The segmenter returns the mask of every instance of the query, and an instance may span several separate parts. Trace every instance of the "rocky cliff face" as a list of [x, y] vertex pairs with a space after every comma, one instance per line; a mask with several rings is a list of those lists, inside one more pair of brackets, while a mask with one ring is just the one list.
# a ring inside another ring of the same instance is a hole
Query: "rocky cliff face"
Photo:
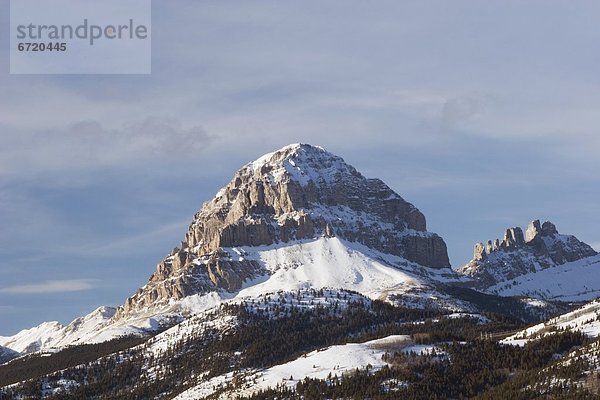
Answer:
[[513, 279], [518, 276], [592, 256], [597, 254], [592, 247], [578, 240], [575, 236], [559, 234], [555, 225], [548, 221], [541, 224], [538, 219], [530, 223], [524, 235], [522, 228], [516, 227], [507, 229], [503, 239], [490, 240], [485, 243], [479, 243], [475, 245], [473, 258], [469, 263], [457, 270], [476, 279], [474, 286], [484, 288]]
[[233, 260], [223, 249], [239, 246], [277, 245], [297, 240], [336, 236], [347, 240], [359, 242], [374, 249], [401, 257], [424, 266], [436, 268], [449, 267], [446, 245], [441, 237], [427, 231], [424, 215], [378, 179], [367, 179], [341, 158], [330, 153], [319, 147], [303, 144], [284, 147], [242, 167], [227, 186], [222, 189], [196, 213], [181, 245], [173, 250], [157, 267], [149, 282], [121, 307], [117, 317], [152, 305], [168, 303], [169, 299], [178, 299], [195, 294], [217, 290], [234, 291], [239, 289], [244, 281], [264, 273], [260, 264], [240, 257]]

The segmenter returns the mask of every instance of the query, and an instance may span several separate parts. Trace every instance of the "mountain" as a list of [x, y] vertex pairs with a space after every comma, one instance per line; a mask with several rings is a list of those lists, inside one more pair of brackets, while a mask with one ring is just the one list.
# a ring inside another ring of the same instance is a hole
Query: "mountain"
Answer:
[[[294, 144], [265, 155], [241, 168], [227, 185], [222, 189], [196, 213], [180, 247], [176, 248], [161, 262], [147, 284], [125, 302], [117, 314], [117, 319], [142, 313], [149, 308], [166, 307], [189, 296], [218, 292], [230, 297], [253, 282], [279, 278], [283, 272], [300, 268], [306, 260], [317, 260], [329, 253], [342, 255], [344, 260], [328, 257], [316, 262], [313, 269], [304, 268], [303, 274], [291, 278], [298, 286], [306, 287], [314, 284], [335, 285], [341, 279], [350, 280], [341, 287], [360, 289], [362, 271], [345, 271], [348, 276], [329, 280], [318, 277], [337, 264], [352, 266], [350, 254], [366, 253], [365, 258], [383, 259], [383, 275], [397, 274], [396, 268], [418, 275], [444, 275], [456, 278], [450, 267], [445, 243], [439, 235], [426, 231], [425, 215], [378, 179], [367, 179], [341, 158], [319, 147], [306, 144]], [[392, 283], [387, 277], [378, 282], [366, 280], [367, 291], [374, 285], [384, 289], [408, 280], [405, 276]], [[376, 275], [377, 268], [369, 268]]]
[[526, 296], [539, 299], [566, 302], [577, 302], [588, 301], [600, 296], [600, 255], [584, 257], [578, 261], [569, 262], [542, 270], [521, 275], [509, 281], [503, 281], [485, 289], [489, 293], [502, 296]]
[[11, 349], [1, 346], [0, 347], [0, 365], [20, 356], [21, 355], [17, 352]]
[[426, 230], [426, 220], [422, 213], [378, 179], [367, 179], [341, 158], [319, 147], [306, 144], [294, 144], [263, 156], [243, 166], [223, 188], [195, 214], [183, 241], [161, 261], [147, 283], [116, 310], [104, 307], [65, 326], [53, 321], [0, 340], [0, 344], [24, 353], [83, 343], [95, 343], [130, 334], [142, 335], [171, 326], [192, 315], [215, 306], [220, 303], [282, 290], [291, 291], [308, 288], [330, 288], [354, 290], [374, 299], [386, 299], [395, 303], [416, 307], [439, 307], [454, 310], [473, 310], [472, 305], [442, 293], [439, 285], [463, 280], [450, 268], [445, 241], [441, 237]]
[[600, 335], [600, 300], [596, 299], [572, 311], [560, 315], [543, 322], [527, 328], [520, 331], [503, 340], [503, 343], [517, 345], [522, 345], [530, 341], [549, 335], [553, 335], [565, 330], [575, 331], [579, 331], [588, 336], [596, 338]]
[[[553, 382], [537, 387], [540, 375], [559, 378], [592, 368], [559, 364], [591, 341], [581, 333], [561, 330], [566, 325], [556, 321], [553, 333], [523, 345], [513, 336], [504, 344], [495, 342], [546, 318], [574, 308], [565, 301], [592, 297], [600, 287], [596, 271], [600, 256], [573, 236], [559, 234], [553, 224], [534, 221], [525, 235], [519, 228], [508, 229], [504, 239], [477, 245], [474, 259], [458, 272], [450, 268], [444, 239], [427, 229], [424, 215], [381, 181], [364, 177], [344, 160], [316, 146], [295, 143], [244, 165], [226, 186], [196, 212], [182, 242], [159, 263], [147, 283], [117, 308], [103, 307], [65, 326], [53, 321], [0, 340], [0, 344], [26, 354], [0, 366], [0, 398], [139, 398], [212, 399], [407, 398], [538, 398], [558, 394], [558, 398], [590, 398], [575, 385], [563, 393]], [[597, 305], [593, 304], [566, 319], [596, 329]]]
[[[473, 287], [480, 289], [489, 289], [493, 287], [496, 294], [500, 285], [513, 281], [517, 284], [517, 278], [529, 274], [535, 273], [581, 260], [598, 254], [592, 247], [578, 240], [575, 236], [560, 234], [555, 225], [548, 221], [541, 224], [538, 219], [530, 223], [524, 235], [522, 229], [517, 227], [507, 229], [503, 239], [488, 240], [486, 244], [480, 243], [475, 244], [473, 259], [469, 263], [458, 269], [458, 272], [473, 278]], [[560, 294], [556, 294], [549, 297], [555, 297]]]
[[[101, 342], [112, 338], [114, 336], [100, 331], [99, 328], [103, 327], [114, 315], [117, 309], [109, 307], [100, 307], [84, 317], [77, 318], [69, 324], [65, 326], [56, 321], [49, 322], [45, 322], [33, 328], [21, 331], [15, 335], [7, 337], [0, 337], [0, 344], [13, 350], [23, 353], [28, 353], [59, 348], [70, 345], [75, 345], [79, 343], [90, 343]], [[126, 332], [119, 332], [119, 335], [128, 333]]]
[[[517, 229], [509, 230], [502, 244], [477, 247], [476, 259], [458, 274], [450, 268], [445, 241], [440, 236], [426, 230], [425, 215], [379, 180], [366, 178], [341, 158], [319, 147], [306, 144], [293, 144], [263, 156], [239, 169], [228, 184], [223, 188], [195, 214], [182, 242], [161, 261], [147, 283], [116, 309], [103, 307], [65, 326], [52, 321], [9, 337], [0, 337], [0, 344], [22, 353], [50, 350], [76, 344], [96, 343], [127, 335], [143, 336], [174, 325], [191, 316], [227, 302], [238, 302], [268, 293], [289, 292], [311, 288], [341, 289], [355, 291], [369, 297], [408, 307], [468, 312], [489, 311], [508, 313], [527, 321], [565, 308], [548, 303], [499, 298], [459, 288], [475, 284], [476, 288], [490, 286], [478, 283], [487, 279], [494, 258], [509, 257], [519, 262], [507, 269], [506, 278], [514, 268], [526, 271], [521, 260], [542, 260], [547, 266], [588, 254], [590, 250], [573, 237], [559, 235], [550, 223], [533, 223], [526, 242]], [[505, 288], [489, 292], [500, 294]]]

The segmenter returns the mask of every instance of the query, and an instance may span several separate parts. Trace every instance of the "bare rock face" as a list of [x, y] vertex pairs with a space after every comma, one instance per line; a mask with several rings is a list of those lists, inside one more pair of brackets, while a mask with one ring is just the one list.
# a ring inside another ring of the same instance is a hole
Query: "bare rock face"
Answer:
[[262, 273], [260, 265], [255, 262], [224, 258], [222, 249], [244, 246], [276, 245], [296, 240], [335, 236], [351, 241], [355, 241], [382, 252], [397, 255], [423, 266], [438, 268], [450, 267], [446, 245], [441, 237], [427, 231], [424, 215], [378, 179], [367, 179], [341, 158], [330, 153], [321, 148], [305, 144], [298, 144], [284, 147], [242, 167], [227, 185], [222, 189], [196, 213], [181, 246], [160, 263], [148, 283], [129, 299], [119, 312], [120, 315], [155, 304], [213, 290], [235, 291], [239, 289], [244, 281]]
[[479, 243], [475, 244], [473, 259], [457, 271], [475, 278], [474, 286], [481, 289], [489, 287], [501, 282], [511, 280], [520, 275], [578, 260], [587, 257], [593, 256], [597, 254], [593, 248], [585, 243], [578, 240], [575, 236], [559, 234], [555, 225], [548, 221], [541, 224], [539, 220], [530, 222], [524, 236], [520, 227], [510, 228], [506, 230], [503, 240], [488, 241], [486, 245]]
[[527, 229], [526, 232], [526, 241], [529, 242], [535, 239], [536, 237], [541, 235], [542, 229], [539, 220], [534, 220], [529, 224]]

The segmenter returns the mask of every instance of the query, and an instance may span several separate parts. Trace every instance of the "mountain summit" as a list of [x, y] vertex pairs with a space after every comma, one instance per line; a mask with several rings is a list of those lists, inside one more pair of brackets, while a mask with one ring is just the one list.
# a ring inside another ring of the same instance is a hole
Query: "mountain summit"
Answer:
[[529, 224], [524, 235], [522, 228], [516, 227], [507, 229], [503, 239], [489, 240], [486, 244], [480, 243], [475, 244], [473, 259], [469, 263], [457, 270], [476, 279], [475, 286], [479, 288], [487, 288], [502, 282], [509, 281], [519, 276], [536, 272], [567, 263], [577, 261], [597, 254], [592, 247], [581, 241], [572, 235], [559, 234], [555, 225], [547, 220], [542, 225], [538, 219]]
[[421, 266], [445, 269], [450, 266], [445, 241], [439, 236], [427, 231], [425, 217], [417, 208], [402, 198], [379, 179], [368, 179], [341, 158], [317, 146], [306, 144], [293, 144], [263, 156], [247, 164], [235, 173], [234, 178], [196, 213], [180, 247], [174, 249], [157, 267], [149, 282], [127, 301], [117, 315], [123, 315], [155, 304], [165, 304], [191, 295], [220, 291], [234, 292], [241, 289], [244, 283], [268, 273], [261, 262], [239, 254], [232, 257], [229, 250], [244, 246], [281, 246], [299, 241], [333, 237], [362, 244], [370, 249], [398, 257]]

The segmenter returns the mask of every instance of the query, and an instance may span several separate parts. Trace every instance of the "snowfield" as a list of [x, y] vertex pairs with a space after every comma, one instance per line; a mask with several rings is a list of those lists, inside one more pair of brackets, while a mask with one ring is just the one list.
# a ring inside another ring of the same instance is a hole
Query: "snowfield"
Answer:
[[574, 331], [580, 331], [586, 335], [595, 338], [600, 334], [600, 301], [595, 300], [573, 311], [551, 319], [543, 323], [535, 325], [502, 340], [501, 343], [516, 345], [524, 345], [530, 340], [554, 333], [562, 329], [570, 329]]
[[421, 266], [407, 261], [403, 258], [375, 251], [363, 245], [336, 238], [326, 238], [322, 237], [314, 240], [297, 242], [284, 246], [279, 245], [251, 247], [242, 247], [234, 249], [224, 249], [231, 253], [240, 252], [244, 258], [260, 261], [271, 274], [257, 280], [241, 290], [236, 297], [256, 296], [266, 292], [281, 291], [292, 291], [309, 287], [318, 288], [326, 287], [358, 291], [371, 299], [384, 298], [389, 294], [424, 288], [435, 281], [458, 281], [459, 279], [449, 268], [440, 270]]
[[556, 300], [568, 302], [573, 301], [589, 301], [600, 296], [600, 255], [587, 257], [580, 260], [522, 275], [510, 281], [495, 285], [487, 289], [488, 293], [504, 296], [515, 296], [522, 295], [549, 300]]
[[[340, 376], [358, 369], [368, 368], [372, 370], [377, 370], [388, 364], [382, 360], [382, 356], [387, 352], [403, 351], [403, 349], [421, 350], [425, 354], [427, 349], [414, 347], [410, 337], [405, 335], [393, 335], [384, 338], [361, 343], [350, 343], [343, 345], [333, 346], [308, 353], [292, 361], [263, 370], [248, 374], [244, 377], [245, 387], [225, 393], [221, 398], [232, 398], [238, 395], [249, 395], [255, 392], [282, 384], [292, 388], [300, 381], [306, 377], [318, 379], [325, 379], [329, 376]], [[233, 380], [233, 375], [229, 374], [200, 383], [177, 396], [176, 400], [186, 400], [199, 399], [214, 393], [214, 384], [224, 387]]]

